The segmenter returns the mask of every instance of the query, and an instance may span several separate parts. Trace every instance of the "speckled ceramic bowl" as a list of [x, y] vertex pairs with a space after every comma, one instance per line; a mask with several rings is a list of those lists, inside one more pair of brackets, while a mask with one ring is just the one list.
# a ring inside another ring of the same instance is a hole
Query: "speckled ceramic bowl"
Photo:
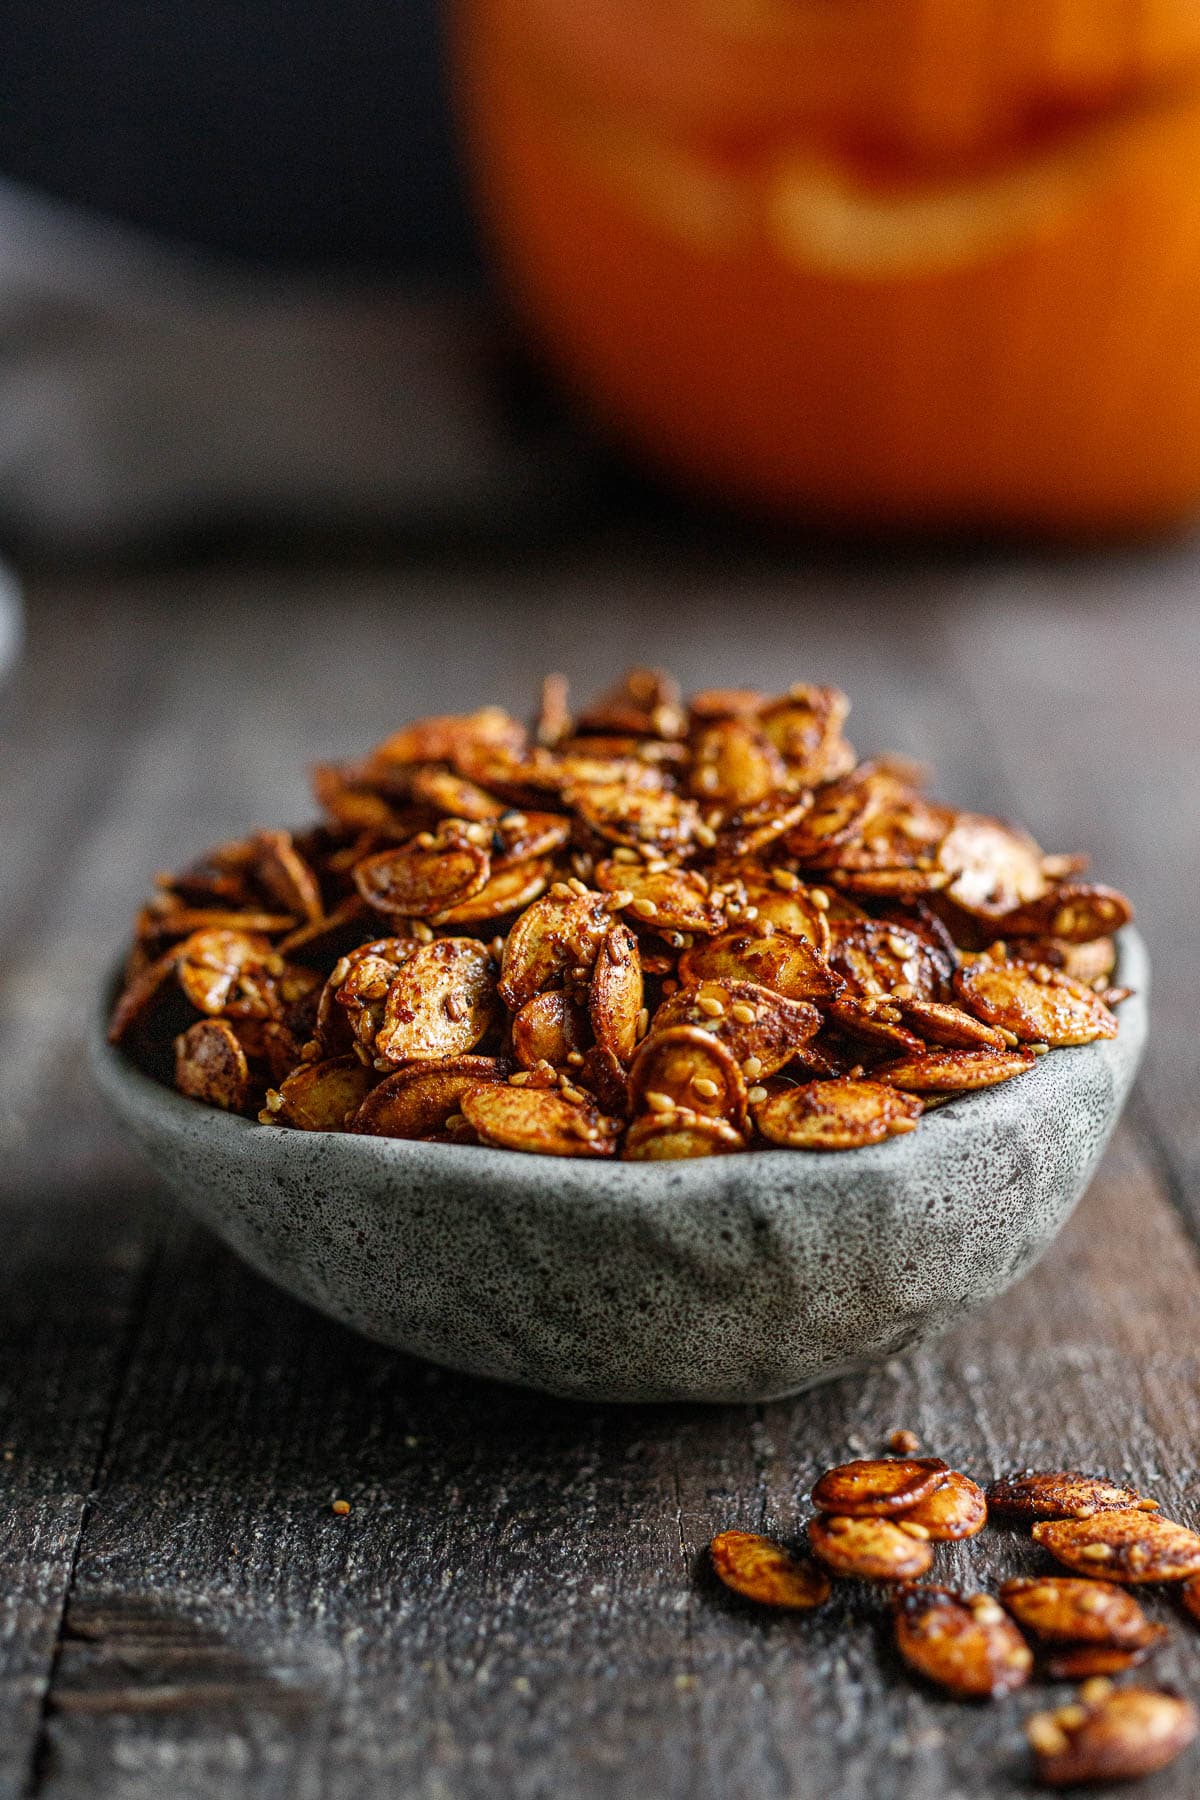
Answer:
[[638, 1165], [542, 1158], [512, 1152], [263, 1127], [186, 1100], [143, 1076], [95, 1030], [94, 1071], [113, 1112], [165, 1182], [251, 1264], [290, 1291], [369, 1336], [451, 1367], [564, 1395], [617, 1401], [752, 1401], [781, 1396], [905, 1350], [1005, 1289], [1037, 1259], [1069, 1216], [1110, 1136], [1135, 1073], [1145, 1037], [1148, 963], [1140, 938], [1124, 933], [1119, 977], [1138, 991], [1121, 1009], [1118, 1039], [1045, 1056], [1027, 1075], [929, 1114], [916, 1133], [850, 1154], [766, 1152], [688, 1162]]

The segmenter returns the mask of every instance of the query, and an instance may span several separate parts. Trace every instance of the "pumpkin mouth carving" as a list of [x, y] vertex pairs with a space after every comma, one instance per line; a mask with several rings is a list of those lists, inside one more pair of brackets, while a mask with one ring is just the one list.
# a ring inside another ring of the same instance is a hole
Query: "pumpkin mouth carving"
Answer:
[[958, 159], [930, 158], [894, 144], [884, 149], [776, 136], [750, 148], [707, 144], [697, 136], [671, 135], [644, 118], [603, 114], [543, 91], [542, 102], [552, 111], [565, 151], [607, 195], [652, 227], [718, 256], [764, 242], [785, 264], [839, 278], [890, 280], [958, 269], [998, 256], [1069, 219], [1131, 161], [1160, 147], [1164, 134], [1200, 115], [1199, 77], [1193, 85], [1133, 95], [1064, 114], [1001, 145]]

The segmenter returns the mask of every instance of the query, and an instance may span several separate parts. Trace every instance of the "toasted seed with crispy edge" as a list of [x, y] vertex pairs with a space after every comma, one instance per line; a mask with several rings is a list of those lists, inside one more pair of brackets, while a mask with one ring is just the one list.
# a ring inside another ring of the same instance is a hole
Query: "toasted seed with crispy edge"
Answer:
[[1043, 1521], [1034, 1524], [1032, 1537], [1062, 1563], [1078, 1571], [1104, 1576], [1106, 1580], [1129, 1583], [1182, 1581], [1200, 1572], [1200, 1535], [1156, 1513], [1133, 1509], [1103, 1511], [1090, 1518]]
[[932, 1540], [939, 1541], [953, 1541], [972, 1537], [982, 1530], [988, 1515], [987, 1503], [983, 1491], [972, 1479], [952, 1469], [926, 1497], [901, 1515], [905, 1522], [922, 1526]]
[[554, 990], [535, 996], [512, 1019], [512, 1051], [523, 1068], [534, 1069], [540, 1061], [557, 1068], [565, 1067], [571, 1054], [587, 1049], [590, 1039], [587, 1009], [583, 1003], [561, 990]]
[[420, 837], [399, 848], [385, 850], [363, 860], [354, 868], [354, 881], [362, 898], [376, 911], [392, 919], [433, 916], [452, 908], [479, 892], [487, 883], [492, 867], [487, 849], [460, 836], [452, 829], [461, 822], [446, 821], [451, 829], [422, 844]]
[[988, 1486], [986, 1494], [990, 1509], [995, 1516], [1032, 1520], [1086, 1518], [1102, 1510], [1120, 1510], [1137, 1506], [1143, 1498], [1135, 1489], [1112, 1482], [1103, 1477], [1072, 1471], [1022, 1469], [999, 1477]]
[[615, 1151], [618, 1125], [589, 1104], [570, 1101], [551, 1090], [503, 1085], [481, 1085], [468, 1089], [461, 1098], [461, 1111], [486, 1145], [548, 1156], [609, 1156]]
[[1063, 1787], [1139, 1778], [1166, 1767], [1194, 1740], [1198, 1727], [1197, 1713], [1189, 1701], [1168, 1691], [1129, 1686], [1115, 1689], [1077, 1711], [1034, 1714], [1026, 1723], [1026, 1731], [1035, 1754], [1038, 1779], [1046, 1786]]
[[779, 931], [765, 937], [750, 931], [731, 931], [686, 951], [679, 959], [678, 972], [681, 981], [694, 984], [726, 980], [751, 982], [796, 1000], [826, 1002], [840, 990], [841, 980], [807, 940]]
[[922, 1576], [931, 1567], [933, 1554], [930, 1542], [905, 1533], [898, 1522], [885, 1518], [822, 1514], [808, 1522], [809, 1541], [814, 1554], [836, 1574], [868, 1580], [905, 1581]]
[[626, 1133], [623, 1154], [625, 1161], [683, 1160], [731, 1153], [745, 1149], [745, 1138], [724, 1120], [697, 1113], [693, 1110], [675, 1109], [667, 1112], [646, 1114], [635, 1120]]
[[387, 1077], [369, 1092], [349, 1121], [348, 1129], [359, 1134], [411, 1139], [429, 1138], [445, 1131], [447, 1120], [460, 1110], [461, 1099], [467, 1089], [486, 1081], [504, 1082], [511, 1066], [498, 1059], [476, 1056], [464, 1056], [433, 1063], [411, 1065]]
[[823, 1511], [849, 1516], [882, 1516], [906, 1513], [933, 1494], [952, 1474], [941, 1458], [892, 1457], [872, 1459], [858, 1459], [829, 1469], [819, 1478], [812, 1490], [812, 1503]]
[[740, 1067], [753, 1057], [759, 1064], [758, 1080], [776, 1073], [815, 1035], [823, 1020], [820, 1011], [810, 1003], [791, 1000], [757, 984], [737, 981], [710, 981], [682, 987], [662, 1003], [654, 1015], [654, 1029], [659, 1030], [683, 1023], [708, 1032], [724, 1044]]
[[811, 1610], [825, 1603], [832, 1591], [828, 1574], [810, 1562], [798, 1560], [769, 1537], [733, 1530], [719, 1533], [710, 1543], [710, 1559], [715, 1572], [724, 1585], [740, 1595], [764, 1605], [796, 1610]]
[[1144, 1643], [1128, 1647], [1108, 1646], [1100, 1644], [1082, 1644], [1067, 1646], [1048, 1653], [1044, 1660], [1044, 1669], [1047, 1679], [1065, 1681], [1083, 1681], [1097, 1677], [1112, 1677], [1144, 1663], [1167, 1642], [1169, 1634], [1165, 1626], [1148, 1627], [1148, 1635]]
[[588, 1003], [591, 1027], [597, 1046], [611, 1050], [622, 1063], [628, 1063], [634, 1055], [638, 1042], [638, 1026], [643, 1004], [643, 978], [638, 941], [629, 926], [619, 922], [613, 924], [599, 947], [592, 969]]
[[1010, 1031], [1023, 1042], [1042, 1042], [1057, 1047], [1080, 1045], [1117, 1035], [1117, 1022], [1098, 994], [1061, 971], [1042, 964], [1032, 968], [1021, 965], [999, 964], [985, 958], [959, 967], [954, 976], [955, 993], [965, 1006], [988, 1024]]
[[595, 878], [598, 887], [610, 894], [629, 894], [623, 908], [634, 920], [652, 920], [656, 930], [672, 929], [712, 936], [723, 928], [723, 916], [709, 896], [708, 884], [693, 871], [680, 868], [651, 871], [642, 864], [605, 860], [596, 865]]
[[196, 1022], [175, 1041], [175, 1082], [179, 1091], [186, 1096], [229, 1111], [242, 1112], [249, 1102], [251, 1083], [247, 1057], [231, 1022], [223, 1019], [203, 1019]]
[[876, 1065], [872, 1069], [872, 1079], [911, 1093], [943, 1093], [971, 1091], [997, 1085], [1032, 1068], [1037, 1060], [1029, 1051], [959, 1050], [932, 1048], [920, 1054], [907, 1056]]
[[269, 1116], [263, 1122], [315, 1131], [342, 1131], [351, 1116], [357, 1112], [367, 1093], [378, 1079], [376, 1074], [355, 1057], [345, 1056], [298, 1066], [281, 1082], [278, 1092], [281, 1104], [273, 1109], [268, 1095]]
[[1133, 1649], [1149, 1641], [1155, 1631], [1137, 1600], [1125, 1589], [1109, 1581], [1070, 1577], [1047, 1576], [1008, 1580], [1000, 1589], [1000, 1598], [1023, 1627], [1044, 1642]]
[[507, 1006], [515, 1012], [538, 992], [557, 983], [568, 969], [582, 964], [589, 969], [612, 921], [599, 893], [576, 894], [566, 889], [561, 895], [553, 891], [531, 905], [518, 918], [506, 940], [498, 991]]
[[892, 1600], [896, 1645], [909, 1666], [942, 1688], [963, 1698], [995, 1698], [1011, 1692], [1027, 1683], [1033, 1667], [1033, 1655], [1014, 1623], [995, 1600], [984, 1594], [965, 1596], [938, 1585], [904, 1587]]
[[914, 1127], [922, 1109], [920, 1100], [874, 1081], [840, 1077], [782, 1089], [754, 1108], [754, 1117], [760, 1133], [773, 1144], [797, 1150], [840, 1151], [875, 1143]]
[[662, 1031], [655, 1029], [641, 1041], [630, 1069], [630, 1103], [635, 1114], [656, 1106], [650, 1095], [666, 1097], [668, 1108], [680, 1108], [723, 1119], [741, 1132], [747, 1123], [746, 1081], [727, 1047], [706, 1031], [690, 1026], [673, 1026]]
[[494, 962], [489, 948], [475, 939], [447, 937], [422, 946], [400, 968], [388, 989], [383, 1022], [375, 1041], [379, 1056], [396, 1064], [418, 1058], [441, 1058], [469, 1053], [483, 1039], [499, 1012], [496, 996]]

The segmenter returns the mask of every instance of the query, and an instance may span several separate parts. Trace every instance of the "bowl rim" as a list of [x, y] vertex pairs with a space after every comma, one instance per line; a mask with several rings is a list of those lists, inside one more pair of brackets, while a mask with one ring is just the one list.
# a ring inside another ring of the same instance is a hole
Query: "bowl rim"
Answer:
[[[851, 1151], [758, 1150], [739, 1155], [635, 1163], [617, 1158], [554, 1157], [485, 1146], [445, 1144], [344, 1132], [307, 1132], [269, 1125], [191, 1100], [144, 1073], [121, 1048], [107, 1041], [107, 1023], [122, 966], [116, 963], [100, 988], [87, 1036], [93, 1078], [108, 1104], [128, 1123], [132, 1115], [173, 1137], [204, 1135], [211, 1150], [249, 1151], [255, 1163], [271, 1150], [286, 1162], [294, 1153], [310, 1157], [318, 1145], [378, 1173], [380, 1164], [444, 1170], [447, 1176], [487, 1181], [489, 1186], [507, 1185], [513, 1177], [557, 1179], [564, 1192], [591, 1189], [598, 1199], [642, 1198], [664, 1185], [687, 1183], [697, 1193], [726, 1185], [738, 1172], [778, 1181], [787, 1171], [789, 1189], [808, 1170], [814, 1187], [843, 1187], [848, 1177], [898, 1176], [975, 1135], [975, 1125], [1048, 1122], [1056, 1109], [1067, 1057], [1073, 1070], [1084, 1056], [1119, 1073], [1128, 1064], [1128, 1086], [1133, 1081], [1147, 1035], [1150, 964], [1146, 944], [1137, 929], [1126, 925], [1118, 935], [1117, 975], [1135, 991], [1122, 1005], [1119, 1037], [1057, 1050], [1038, 1059], [1013, 1092], [1008, 1082], [962, 1095], [960, 1104], [938, 1108], [921, 1120], [921, 1130]], [[1016, 1092], [1025, 1097], [1015, 1109]]]

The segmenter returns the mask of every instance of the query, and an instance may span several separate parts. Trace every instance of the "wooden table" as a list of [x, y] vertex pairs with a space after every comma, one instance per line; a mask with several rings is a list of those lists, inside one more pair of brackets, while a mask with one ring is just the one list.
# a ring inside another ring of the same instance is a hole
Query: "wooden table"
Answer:
[[[127, 1800], [649, 1796], [649, 1800], [986, 1800], [1030, 1791], [1020, 1722], [1048, 1690], [989, 1707], [956, 1706], [920, 1689], [896, 1667], [875, 1594], [848, 1585], [814, 1618], [762, 1618], [712, 1590], [701, 1549], [723, 1525], [795, 1531], [815, 1470], [911, 1426], [932, 1451], [981, 1476], [1025, 1460], [1094, 1465], [1144, 1484], [1180, 1519], [1200, 1525], [1199, 1223], [1200, 556], [1188, 547], [1097, 560], [814, 561], [618, 534], [528, 566], [428, 562], [398, 569], [232, 570], [33, 581], [27, 662], [0, 700], [0, 1795]], [[1099, 873], [1135, 894], [1157, 966], [1154, 1035], [1142, 1086], [1089, 1197], [1037, 1272], [942, 1344], [793, 1401], [743, 1410], [567, 1406], [473, 1382], [382, 1352], [280, 1296], [172, 1210], [100, 1115], [79, 1044], [97, 984], [151, 871], [252, 822], [305, 817], [304, 763], [364, 746], [410, 714], [490, 698], [527, 709], [533, 670], [556, 666], [593, 688], [633, 659], [671, 662], [686, 682], [836, 680], [855, 696], [854, 741], [932, 760], [948, 798], [1019, 814], [1051, 848], [1089, 848]], [[1031, 1545], [999, 1530], [940, 1559], [950, 1577], [974, 1581], [1033, 1566]], [[1156, 1671], [1200, 1694], [1200, 1631], [1180, 1619]], [[1182, 1800], [1200, 1789], [1195, 1752], [1144, 1790]]]

